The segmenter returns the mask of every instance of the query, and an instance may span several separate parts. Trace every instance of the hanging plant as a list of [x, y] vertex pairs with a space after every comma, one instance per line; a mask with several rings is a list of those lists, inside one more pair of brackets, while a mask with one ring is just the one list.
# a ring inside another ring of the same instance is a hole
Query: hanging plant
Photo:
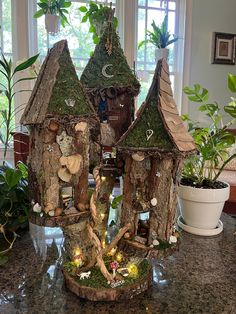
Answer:
[[45, 26], [48, 33], [54, 34], [58, 33], [60, 29], [61, 24], [64, 28], [66, 24], [69, 24], [66, 14], [70, 14], [69, 13], [67, 9], [71, 6], [71, 1], [59, 0], [39, 0], [41, 1], [36, 4], [38, 5], [40, 9], [34, 14], [34, 18], [38, 18], [44, 15], [45, 15]]
[[84, 15], [81, 22], [85, 24], [88, 20], [90, 24], [89, 32], [93, 34], [93, 40], [94, 44], [98, 44], [102, 33], [110, 18], [112, 17], [112, 21], [115, 28], [117, 28], [118, 24], [118, 21], [116, 17], [114, 17], [114, 12], [112, 8], [101, 4], [99, 5], [91, 1], [89, 4], [89, 9], [85, 6], [81, 6], [79, 9]]

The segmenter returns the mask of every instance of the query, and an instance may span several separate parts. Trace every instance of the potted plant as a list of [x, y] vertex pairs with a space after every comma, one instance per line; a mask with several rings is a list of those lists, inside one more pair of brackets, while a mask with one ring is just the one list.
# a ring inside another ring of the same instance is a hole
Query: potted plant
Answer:
[[60, 30], [60, 26], [61, 24], [64, 28], [66, 24], [69, 24], [68, 20], [66, 16], [69, 13], [67, 9], [71, 6], [71, 1], [61, 0], [38, 0], [41, 1], [37, 3], [40, 9], [34, 14], [34, 18], [38, 18], [42, 16], [43, 15], [45, 15], [45, 26], [47, 33], [54, 35], [58, 33]]
[[[186, 115], [183, 116], [183, 120], [187, 121], [190, 132], [194, 139], [197, 149], [197, 154], [190, 156], [185, 162], [182, 172], [182, 176], [179, 189], [179, 197], [182, 217], [183, 221], [179, 220], [179, 224], [183, 229], [192, 233], [203, 235], [212, 235], [220, 233], [223, 228], [221, 221], [219, 221], [223, 208], [225, 202], [229, 196], [230, 188], [228, 183], [219, 181], [219, 177], [224, 168], [232, 159], [236, 157], [236, 154], [229, 156], [229, 149], [235, 142], [235, 136], [227, 129], [236, 122], [236, 99], [232, 97], [231, 101], [228, 105], [224, 107], [224, 113], [228, 113], [230, 121], [224, 125], [219, 106], [216, 102], [212, 103], [208, 102], [209, 96], [208, 89], [202, 88], [199, 84], [195, 84], [194, 88], [184, 87], [184, 93], [187, 94], [189, 100], [196, 102], [200, 105], [198, 109], [210, 119], [210, 125], [206, 127], [201, 127]], [[236, 76], [228, 75], [228, 87], [232, 92], [236, 92]]]
[[114, 12], [112, 8], [101, 4], [98, 5], [92, 1], [89, 4], [89, 9], [85, 6], [81, 6], [79, 9], [84, 15], [81, 22], [84, 23], [88, 21], [89, 21], [90, 25], [89, 32], [93, 34], [93, 40], [94, 44], [98, 44], [101, 36], [102, 32], [110, 18], [112, 19], [114, 27], [117, 28], [118, 24], [118, 19], [114, 16]]
[[2, 237], [6, 244], [4, 249], [0, 249], [0, 265], [7, 261], [6, 253], [12, 248], [15, 241], [17, 237], [16, 230], [19, 228], [24, 228], [28, 227], [28, 215], [30, 207], [29, 193], [28, 188], [28, 170], [26, 166], [22, 162], [18, 163], [16, 168], [11, 168], [9, 164], [6, 163], [2, 166], [0, 166], [0, 240]]
[[154, 20], [153, 21], [151, 25], [153, 29], [152, 31], [147, 30], [147, 36], [148, 38], [144, 40], [139, 43], [138, 48], [142, 47], [145, 44], [150, 43], [156, 47], [155, 55], [156, 57], [156, 63], [159, 59], [164, 58], [168, 59], [169, 51], [167, 48], [169, 45], [177, 41], [179, 37], [176, 37], [168, 32], [168, 15], [166, 14], [163, 21], [160, 26], [157, 26]]
[[[24, 81], [33, 80], [36, 78], [36, 75], [29, 74], [28, 77], [22, 75], [23, 71], [33, 66], [37, 59], [39, 55], [38, 54], [22, 62], [14, 67], [11, 59], [7, 60], [2, 53], [2, 60], [0, 60], [0, 76], [1, 80], [0, 87], [1, 96], [0, 101], [1, 101], [0, 120], [0, 140], [4, 147], [3, 159], [5, 160], [8, 149], [12, 140], [12, 133], [14, 130], [14, 122], [15, 114], [20, 112], [22, 109], [22, 105], [18, 107], [16, 111], [14, 109], [14, 96], [19, 93], [23, 92], [32, 91], [30, 90], [19, 90], [18, 87], [19, 83]], [[21, 78], [17, 77], [21, 73]]]

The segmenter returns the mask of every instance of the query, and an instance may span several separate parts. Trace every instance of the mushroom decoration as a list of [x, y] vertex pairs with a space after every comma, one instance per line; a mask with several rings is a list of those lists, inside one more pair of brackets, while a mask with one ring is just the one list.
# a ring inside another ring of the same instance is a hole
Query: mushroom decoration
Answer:
[[112, 269], [113, 273], [113, 277], [114, 279], [116, 275], [116, 271], [119, 265], [120, 264], [116, 261], [114, 261], [110, 263], [110, 268]]

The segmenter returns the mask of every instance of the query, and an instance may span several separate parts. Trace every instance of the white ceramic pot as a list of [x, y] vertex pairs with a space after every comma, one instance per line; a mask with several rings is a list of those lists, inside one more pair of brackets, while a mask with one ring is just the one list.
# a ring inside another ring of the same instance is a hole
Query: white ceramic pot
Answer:
[[60, 30], [60, 18], [59, 16], [48, 13], [45, 16], [45, 26], [47, 33], [51, 34], [52, 35], [56, 35]]
[[213, 229], [217, 227], [224, 205], [225, 201], [229, 199], [230, 187], [228, 183], [226, 183], [228, 187], [220, 189], [204, 189], [196, 188], [188, 186], [180, 185], [178, 194], [179, 198], [181, 215], [185, 223], [190, 226], [201, 229]]
[[162, 48], [158, 49], [158, 47], [155, 51], [155, 58], [156, 64], [160, 59], [165, 58], [168, 62], [169, 51], [170, 50], [166, 48]]

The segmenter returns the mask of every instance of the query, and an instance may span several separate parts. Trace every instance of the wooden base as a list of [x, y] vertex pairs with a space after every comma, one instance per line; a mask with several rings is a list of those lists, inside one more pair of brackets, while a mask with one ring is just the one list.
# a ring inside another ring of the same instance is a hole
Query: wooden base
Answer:
[[159, 250], [154, 248], [148, 247], [140, 243], [134, 241], [122, 239], [119, 243], [119, 249], [125, 252], [129, 255], [144, 258], [156, 258], [161, 259], [159, 258], [164, 258], [173, 254], [174, 252], [179, 250], [179, 242], [175, 245], [169, 248]]
[[29, 221], [34, 224], [41, 226], [50, 227], [64, 227], [70, 225], [75, 224], [82, 220], [90, 217], [90, 212], [88, 211], [84, 212], [78, 212], [78, 214], [73, 214], [58, 216], [52, 217], [46, 216], [40, 217], [39, 215], [32, 212], [29, 217]]
[[149, 288], [152, 282], [152, 269], [151, 266], [146, 276], [134, 283], [129, 285], [123, 286], [116, 288], [94, 288], [86, 286], [83, 286], [79, 283], [63, 269], [62, 271], [64, 276], [66, 285], [68, 289], [78, 296], [85, 299], [92, 301], [109, 301], [128, 300], [145, 291]]

